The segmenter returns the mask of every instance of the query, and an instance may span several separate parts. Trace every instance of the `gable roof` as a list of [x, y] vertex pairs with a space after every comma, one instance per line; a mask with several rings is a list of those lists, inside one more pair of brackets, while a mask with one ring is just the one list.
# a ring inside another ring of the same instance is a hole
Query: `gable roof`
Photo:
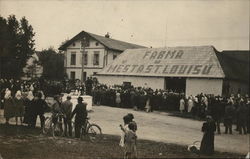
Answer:
[[112, 50], [123, 51], [127, 49], [144, 48], [146, 47], [126, 42], [117, 40], [111, 38], [107, 38], [103, 36], [98, 35], [91, 33], [83, 31], [82, 31], [71, 39], [61, 46], [60, 45], [59, 50], [66, 50], [67, 47], [75, 41], [80, 39], [84, 37], [85, 36], [89, 38], [92, 38], [96, 40], [102, 44], [106, 47]]
[[227, 79], [240, 80], [240, 81], [249, 82], [249, 59], [250, 51], [235, 51], [231, 50], [233, 51], [225, 51], [219, 52], [216, 54], [224, 72]]
[[127, 76], [125, 75], [136, 76], [144, 76], [167, 77], [201, 77], [220, 78], [224, 78], [225, 76], [217, 57], [215, 48], [212, 46], [190, 46], [186, 47], [177, 47], [155, 48], [129, 49], [125, 51], [121, 54], [112, 62], [108, 65], [101, 71], [96, 74], [99, 75], [120, 75]]

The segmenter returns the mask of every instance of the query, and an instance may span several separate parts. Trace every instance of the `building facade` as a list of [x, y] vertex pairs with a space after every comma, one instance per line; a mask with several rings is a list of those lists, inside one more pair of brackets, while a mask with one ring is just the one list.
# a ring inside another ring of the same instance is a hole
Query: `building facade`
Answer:
[[[109, 85], [119, 84], [117, 85], [130, 84], [137, 87], [149, 87], [155, 89], [166, 89], [185, 93], [187, 96], [192, 95], [196, 95], [201, 93], [219, 95], [229, 95], [232, 93], [239, 93], [244, 94], [249, 93], [249, 51], [241, 51], [240, 53], [229, 56], [229, 53], [219, 52], [212, 46], [192, 46], [188, 47], [178, 47], [156, 48], [131, 49], [127, 50], [116, 59], [112, 63], [108, 65], [100, 72], [97, 75], [99, 82]], [[240, 59], [236, 59], [240, 56]]]
[[142, 48], [143, 46], [133, 44], [113, 39], [110, 38], [108, 34], [104, 36], [102, 36], [82, 31], [74, 37], [61, 46], [59, 49], [60, 50], [64, 51], [64, 62], [65, 70], [67, 74], [69, 79], [77, 79], [85, 81], [87, 77], [94, 75], [101, 70], [108, 64], [112, 62], [117, 56], [127, 49], [138, 48]]

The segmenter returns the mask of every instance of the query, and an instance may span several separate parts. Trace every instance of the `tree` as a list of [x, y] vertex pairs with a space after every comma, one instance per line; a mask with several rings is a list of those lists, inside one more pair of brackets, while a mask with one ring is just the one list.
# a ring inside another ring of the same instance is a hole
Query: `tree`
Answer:
[[19, 23], [15, 16], [16, 15], [11, 15], [6, 19], [0, 16], [0, 34], [1, 32], [0, 41], [0, 51], [1, 67], [0, 72], [1, 78], [19, 78], [21, 77], [23, 68], [26, 64], [27, 59], [34, 53], [34, 44], [35, 44], [33, 39], [35, 34], [32, 27], [28, 22], [24, 16], [20, 21]]
[[61, 54], [57, 53], [54, 49], [50, 47], [50, 48], [43, 50], [40, 52], [39, 59], [43, 68], [43, 73], [42, 77], [45, 79], [54, 80], [63, 80], [65, 76], [64, 69], [64, 58], [63, 54]]

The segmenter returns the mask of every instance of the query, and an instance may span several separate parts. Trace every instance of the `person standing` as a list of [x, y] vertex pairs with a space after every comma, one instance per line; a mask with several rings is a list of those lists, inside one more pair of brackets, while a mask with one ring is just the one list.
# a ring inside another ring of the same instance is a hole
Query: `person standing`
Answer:
[[116, 104], [116, 107], [120, 107], [121, 99], [120, 94], [121, 96], [120, 91], [121, 90], [116, 90], [116, 92], [115, 96], [116, 96], [115, 100]]
[[22, 91], [18, 90], [15, 95], [14, 102], [15, 107], [16, 111], [16, 125], [18, 125], [18, 116], [20, 119], [21, 126], [23, 123], [24, 109], [24, 105], [21, 92]]
[[36, 119], [38, 115], [40, 119], [41, 129], [43, 130], [44, 125], [45, 121], [45, 117], [44, 115], [45, 111], [48, 107], [47, 102], [46, 104], [45, 100], [42, 99], [42, 94], [40, 91], [37, 95], [37, 99], [35, 100], [34, 101], [35, 116], [33, 126], [34, 128], [36, 124]]
[[86, 93], [87, 95], [91, 95], [93, 84], [93, 82], [91, 78], [89, 77], [88, 77], [85, 83], [86, 83]]
[[75, 119], [75, 136], [76, 138], [80, 138], [80, 131], [82, 126], [85, 126], [85, 122], [87, 117], [87, 112], [86, 108], [87, 104], [86, 102], [82, 102], [83, 100], [83, 98], [82, 97], [78, 97], [78, 103], [72, 113], [71, 118], [72, 119], [76, 114]]
[[231, 135], [232, 133], [232, 126], [234, 114], [235, 110], [233, 104], [232, 106], [232, 102], [230, 99], [227, 106], [226, 104], [225, 111], [224, 121], [225, 129], [225, 134], [229, 133], [228, 132], [228, 130]]
[[246, 134], [247, 134], [246, 126], [248, 113], [248, 110], [243, 100], [241, 100], [239, 104], [239, 106], [237, 110], [238, 118], [239, 134], [242, 134], [242, 128], [245, 135]]
[[188, 113], [190, 113], [194, 105], [193, 98], [192, 100], [192, 95], [191, 95], [188, 100]]
[[128, 124], [128, 129], [123, 127], [124, 126], [120, 125], [121, 129], [125, 135], [124, 136], [124, 158], [127, 159], [137, 158], [137, 150], [136, 146], [137, 140], [137, 136], [135, 130], [135, 125], [131, 123]]
[[64, 135], [66, 136], [70, 136], [71, 138], [72, 134], [72, 129], [71, 116], [73, 104], [72, 103], [70, 100], [71, 100], [71, 96], [67, 96], [67, 100], [62, 103], [61, 108], [62, 106], [62, 111], [65, 116], [64, 119], [65, 134]]
[[216, 96], [215, 99], [214, 98], [211, 104], [211, 115], [214, 120], [216, 125], [216, 129], [218, 134], [221, 134], [220, 130], [220, 126], [221, 118], [223, 114], [222, 111], [223, 113], [221, 102], [219, 100], [219, 96]]
[[201, 143], [200, 151], [202, 153], [200, 154], [211, 155], [214, 153], [214, 133], [216, 130], [216, 126], [214, 121], [211, 116], [207, 115], [209, 116], [206, 116], [206, 122], [204, 122], [202, 127], [203, 137]]
[[179, 109], [181, 113], [183, 113], [185, 109], [185, 104], [184, 97], [181, 97], [180, 102], [180, 104]]
[[28, 124], [28, 125], [30, 128], [32, 123], [33, 117], [33, 113], [34, 97], [32, 91], [29, 91], [27, 96], [25, 100], [24, 99], [25, 110], [24, 119], [24, 123]]
[[4, 100], [4, 116], [6, 120], [6, 124], [9, 124], [9, 119], [13, 117], [15, 117], [16, 110], [14, 104], [13, 99], [11, 95], [11, 91], [7, 88], [5, 93]]

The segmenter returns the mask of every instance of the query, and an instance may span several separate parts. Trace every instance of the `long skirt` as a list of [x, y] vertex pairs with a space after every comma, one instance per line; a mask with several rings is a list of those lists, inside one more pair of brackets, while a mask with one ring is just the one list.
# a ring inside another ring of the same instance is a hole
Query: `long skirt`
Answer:
[[214, 133], [204, 133], [201, 143], [201, 147], [200, 148], [201, 154], [212, 155], [214, 152]]
[[4, 104], [4, 117], [8, 119], [14, 117], [15, 117], [16, 113], [16, 109], [12, 99], [5, 99]]

